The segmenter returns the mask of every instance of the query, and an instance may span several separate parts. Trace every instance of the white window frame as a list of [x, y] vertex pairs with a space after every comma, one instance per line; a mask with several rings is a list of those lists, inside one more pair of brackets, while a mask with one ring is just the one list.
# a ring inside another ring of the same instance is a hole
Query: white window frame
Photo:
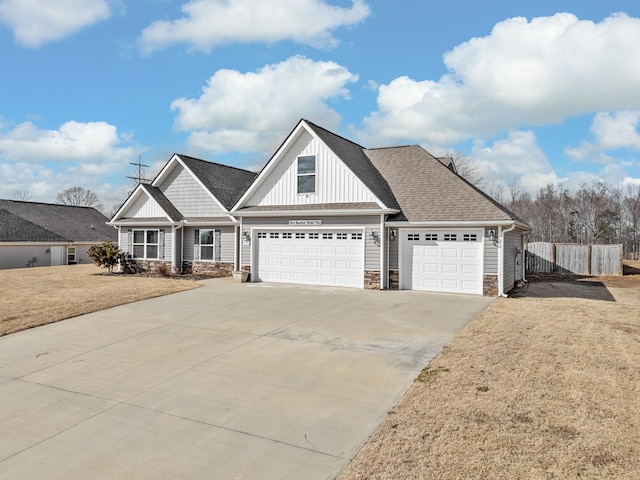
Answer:
[[[160, 229], [133, 229], [131, 233], [132, 236], [131, 241], [132, 248], [131, 251], [132, 258], [136, 259], [149, 260], [158, 260], [160, 257], [160, 244], [161, 240]], [[153, 243], [148, 241], [148, 235], [152, 232], [156, 232], [157, 242]], [[135, 246], [142, 246], [143, 250], [143, 256], [135, 256]], [[136, 232], [143, 232], [143, 242], [135, 242]], [[153, 247], [156, 246], [156, 256], [149, 256], [149, 247]]]
[[76, 247], [74, 246], [68, 246], [67, 249], [67, 264], [70, 264], [78, 262], [77, 261]]
[[[297, 193], [300, 195], [304, 195], [315, 194], [317, 190], [317, 159], [315, 155], [302, 155], [297, 157], [296, 167], [297, 175]], [[301, 191], [301, 182], [300, 184], [301, 177], [313, 177], [313, 191]], [[308, 171], [300, 172], [300, 159], [310, 159], [313, 158], [313, 171]]]
[[[194, 230], [194, 260], [205, 262], [221, 262], [221, 250], [220, 245], [221, 231], [213, 228], [203, 228]], [[206, 244], [201, 243], [202, 233], [203, 231], [207, 232], [208, 231], [212, 232], [213, 244], [206, 243]], [[212, 259], [203, 259], [202, 250], [204, 248], [212, 248]]]

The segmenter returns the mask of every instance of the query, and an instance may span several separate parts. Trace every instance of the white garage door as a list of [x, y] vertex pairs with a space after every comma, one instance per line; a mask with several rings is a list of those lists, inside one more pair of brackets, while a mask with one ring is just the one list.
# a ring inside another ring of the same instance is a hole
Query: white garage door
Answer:
[[255, 280], [261, 281], [351, 287], [363, 288], [364, 266], [364, 243], [362, 230], [330, 230], [259, 230], [254, 233], [255, 251], [258, 259], [254, 263]]
[[401, 235], [402, 241], [401, 257], [403, 262], [401, 289], [423, 290], [441, 292], [482, 294], [483, 286], [483, 239], [482, 230], [416, 230], [414, 231], [403, 231]]

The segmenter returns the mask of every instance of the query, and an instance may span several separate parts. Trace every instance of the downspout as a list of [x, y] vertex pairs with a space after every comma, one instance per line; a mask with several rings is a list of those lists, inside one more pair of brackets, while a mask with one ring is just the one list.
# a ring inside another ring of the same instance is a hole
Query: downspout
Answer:
[[381, 243], [380, 260], [380, 289], [383, 290], [385, 285], [385, 273], [386, 267], [384, 263], [385, 257], [385, 250], [387, 246], [385, 231], [385, 215], [381, 213], [380, 228], [380, 239]]
[[238, 248], [237, 263], [236, 270], [240, 271], [241, 269], [242, 271], [242, 260], [243, 244], [242, 240], [243, 224], [243, 218], [241, 215], [240, 219], [240, 223], [238, 233], [238, 240], [237, 238]]
[[[181, 228], [181, 259], [184, 259], [184, 228]], [[183, 273], [183, 262], [181, 262], [180, 269], [180, 273]]]
[[[172, 272], [175, 272], [177, 270], [182, 274], [182, 257], [183, 259], [182, 253], [183, 249], [182, 240], [181, 240], [180, 263], [179, 268], [176, 264], [177, 258], [176, 260], [177, 249], [175, 248], [176, 238], [176, 232], [178, 229], [182, 229], [182, 222], [177, 226], [172, 226], [172, 246], [173, 244], [172, 253]], [[183, 231], [182, 234], [183, 239]]]
[[514, 220], [514, 223], [508, 228], [503, 230], [501, 226], [498, 227], [498, 296], [503, 297], [508, 297], [504, 292], [504, 271], [503, 273], [504, 265], [504, 234], [514, 230], [516, 225]]

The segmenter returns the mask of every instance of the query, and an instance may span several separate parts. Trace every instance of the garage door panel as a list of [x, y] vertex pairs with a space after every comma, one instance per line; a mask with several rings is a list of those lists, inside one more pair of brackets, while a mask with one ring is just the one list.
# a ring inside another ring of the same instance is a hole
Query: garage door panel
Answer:
[[421, 290], [482, 294], [482, 288], [483, 242], [468, 240], [482, 238], [482, 230], [453, 230], [448, 231], [442, 230], [422, 230], [404, 231], [401, 236], [402, 246], [401, 252], [402, 278], [402, 288]]
[[329, 232], [321, 230], [313, 232], [267, 232], [258, 234], [256, 249], [258, 253], [256, 279], [270, 281], [283, 281], [297, 283], [359, 287], [363, 288], [364, 264], [364, 241], [361, 234], [338, 231]]
[[442, 264], [442, 273], [447, 274], [452, 274], [457, 275], [459, 272], [459, 265], [455, 264]]

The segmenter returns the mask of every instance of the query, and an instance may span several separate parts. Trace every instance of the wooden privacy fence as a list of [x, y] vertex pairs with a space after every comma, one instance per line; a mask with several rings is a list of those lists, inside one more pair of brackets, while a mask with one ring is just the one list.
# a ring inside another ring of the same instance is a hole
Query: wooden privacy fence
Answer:
[[545, 242], [531, 242], [527, 244], [526, 267], [528, 272], [576, 274], [587, 275], [623, 275], [622, 267], [623, 249], [622, 245], [592, 245], [570, 244], [556, 244]]

